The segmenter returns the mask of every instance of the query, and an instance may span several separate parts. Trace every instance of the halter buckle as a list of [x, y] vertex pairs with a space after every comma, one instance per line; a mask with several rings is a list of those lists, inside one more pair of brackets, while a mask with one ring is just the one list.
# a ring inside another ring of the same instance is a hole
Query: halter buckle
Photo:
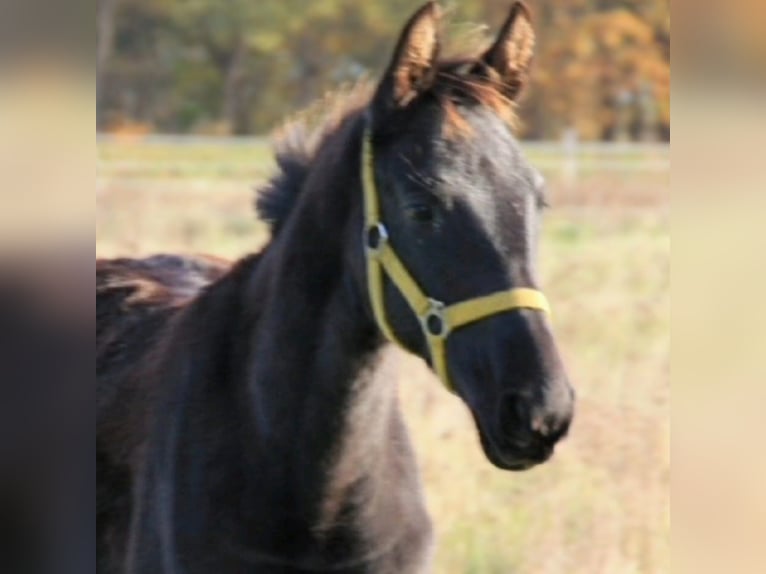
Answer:
[[364, 243], [368, 252], [374, 254], [379, 253], [390, 237], [385, 226], [382, 222], [378, 222], [366, 228], [364, 232]]
[[424, 332], [433, 337], [440, 338], [445, 338], [449, 332], [450, 329], [445, 317], [444, 310], [446, 306], [443, 302], [429, 298], [429, 307], [425, 313], [419, 317]]

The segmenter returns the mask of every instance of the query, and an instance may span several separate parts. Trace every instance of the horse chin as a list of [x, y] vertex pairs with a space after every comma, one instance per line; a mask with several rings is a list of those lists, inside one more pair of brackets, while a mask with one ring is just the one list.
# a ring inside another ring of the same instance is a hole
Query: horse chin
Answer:
[[505, 452], [498, 448], [495, 444], [477, 424], [481, 444], [486, 457], [493, 465], [502, 470], [518, 472], [528, 470], [545, 461], [543, 460], [533, 460], [525, 458], [520, 458], [509, 452]]

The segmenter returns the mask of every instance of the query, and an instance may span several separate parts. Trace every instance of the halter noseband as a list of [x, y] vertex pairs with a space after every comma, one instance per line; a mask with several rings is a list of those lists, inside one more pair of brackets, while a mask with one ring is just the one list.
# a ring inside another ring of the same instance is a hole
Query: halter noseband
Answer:
[[362, 180], [365, 222], [364, 237], [369, 293], [376, 322], [386, 338], [400, 345], [386, 317], [384, 298], [384, 272], [400, 292], [418, 319], [429, 349], [433, 368], [448, 390], [454, 393], [455, 388], [450, 379], [447, 367], [445, 344], [450, 333], [468, 324], [509, 310], [523, 308], [550, 312], [548, 301], [542, 292], [529, 288], [514, 288], [470, 299], [449, 305], [429, 297], [423, 292], [398, 256], [390, 243], [386, 227], [380, 219], [379, 203], [374, 174], [373, 153], [370, 132], [366, 128], [363, 138], [362, 165]]

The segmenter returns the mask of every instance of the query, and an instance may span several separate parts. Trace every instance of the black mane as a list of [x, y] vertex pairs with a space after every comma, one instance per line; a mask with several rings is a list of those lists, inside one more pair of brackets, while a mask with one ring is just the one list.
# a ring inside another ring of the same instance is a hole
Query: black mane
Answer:
[[290, 120], [275, 134], [273, 146], [274, 157], [278, 170], [256, 193], [255, 207], [259, 218], [269, 224], [273, 235], [277, 234], [288, 217], [300, 194], [317, 152], [328, 137], [332, 135], [347, 118], [360, 112], [369, 102], [371, 92], [370, 83], [363, 82], [345, 91], [330, 95]]

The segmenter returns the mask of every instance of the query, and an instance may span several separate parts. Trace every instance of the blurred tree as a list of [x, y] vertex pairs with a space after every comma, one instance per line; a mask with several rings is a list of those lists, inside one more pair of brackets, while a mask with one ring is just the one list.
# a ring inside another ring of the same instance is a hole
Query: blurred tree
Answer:
[[661, 10], [650, 10], [646, 7], [653, 2], [580, 0], [553, 0], [545, 4], [539, 15], [541, 35], [532, 92], [529, 99], [533, 109], [530, 134], [536, 137], [557, 137], [565, 128], [574, 127], [583, 139], [615, 139], [621, 132], [620, 120], [627, 125], [626, 133], [635, 135], [641, 120], [640, 102], [645, 102], [647, 85], [652, 108], [657, 110], [654, 129], [658, 134], [664, 125], [669, 125], [669, 87], [670, 71], [669, 52], [662, 46], [661, 35], [665, 25]]
[[198, 65], [211, 67], [221, 87], [221, 97], [219, 115], [234, 135], [252, 132], [251, 111], [256, 90], [267, 89], [262, 82], [262, 76], [255, 75], [250, 64], [255, 58], [270, 58], [284, 46], [284, 36], [287, 31], [284, 24], [295, 7], [295, 2], [255, 2], [251, 0], [187, 0], [178, 4], [174, 10], [174, 22], [179, 39], [190, 51], [196, 46], [204, 50], [203, 59]]
[[113, 50], [114, 34], [117, 6], [120, 0], [98, 0], [97, 7], [97, 45], [96, 49], [97, 91], [98, 93], [98, 79], [102, 77], [104, 69], [110, 58]]
[[[99, 127], [106, 128], [125, 119], [153, 125], [157, 130], [244, 133], [262, 132], [272, 128], [286, 115], [305, 106], [329, 89], [384, 67], [401, 25], [422, 0], [312, 0], [183, 0], [99, 0], [98, 37]], [[576, 129], [582, 139], [616, 138], [621, 132], [632, 138], [657, 133], [669, 136], [669, 14], [667, 0], [540, 0], [532, 3], [538, 36], [535, 72], [524, 105], [524, 135], [533, 138], [557, 138], [567, 129]], [[453, 7], [452, 45], [463, 52], [487, 29], [476, 22], [500, 23], [508, 10], [509, 0], [474, 0]]]
[[98, 82], [98, 127], [105, 128], [126, 122], [141, 122], [163, 127], [159, 119], [162, 113], [162, 85], [168, 83], [171, 78], [167, 64], [163, 66], [159, 57], [163, 46], [172, 40], [172, 17], [170, 11], [171, 0], [120, 0], [113, 5], [115, 25], [112, 39], [102, 36], [102, 27], [98, 29], [98, 45], [104, 52], [104, 66], [97, 68]]

